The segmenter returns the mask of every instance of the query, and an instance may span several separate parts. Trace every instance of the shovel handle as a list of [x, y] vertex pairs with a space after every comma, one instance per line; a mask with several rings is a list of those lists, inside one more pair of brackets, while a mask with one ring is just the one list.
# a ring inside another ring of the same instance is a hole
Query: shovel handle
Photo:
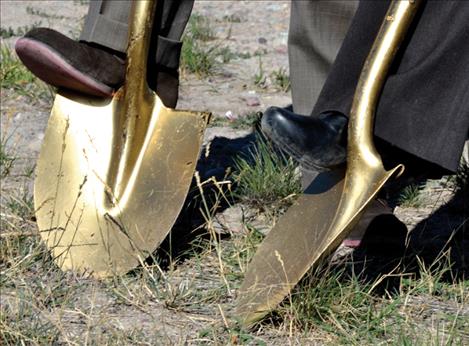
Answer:
[[133, 2], [129, 26], [129, 33], [127, 53], [127, 61], [125, 81], [123, 87], [119, 89], [115, 96], [119, 101], [116, 107], [116, 114], [119, 114], [116, 126], [121, 132], [115, 139], [112, 159], [107, 181], [113, 196], [116, 200], [120, 200], [128, 183], [133, 170], [138, 158], [148, 131], [156, 100], [152, 91], [149, 87], [147, 81], [147, 72], [149, 48], [155, 11], [157, 0], [138, 0]]
[[148, 56], [154, 17], [157, 0], [139, 0], [133, 1], [131, 14], [130, 18], [127, 54], [126, 79], [125, 79], [126, 89], [133, 93], [148, 92], [147, 77]]
[[386, 16], [363, 67], [355, 93], [352, 105], [348, 131], [348, 157], [362, 157], [370, 161], [371, 157], [375, 159], [377, 166], [381, 162], [374, 146], [373, 141], [373, 131], [375, 112], [379, 97], [388, 73], [389, 69], [400, 44], [403, 40], [415, 14], [423, 0], [393, 0], [386, 14]]

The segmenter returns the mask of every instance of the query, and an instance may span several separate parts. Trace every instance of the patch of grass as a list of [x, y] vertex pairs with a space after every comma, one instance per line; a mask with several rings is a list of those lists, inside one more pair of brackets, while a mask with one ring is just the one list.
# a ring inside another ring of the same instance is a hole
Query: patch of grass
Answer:
[[209, 125], [212, 127], [219, 126], [227, 126], [231, 127], [235, 129], [254, 129], [260, 121], [262, 114], [261, 112], [250, 112], [245, 114], [237, 116], [232, 119], [228, 119], [227, 117], [215, 117], [211, 120]]
[[208, 41], [212, 40], [216, 38], [215, 34], [210, 24], [210, 19], [209, 17], [197, 14], [193, 14], [190, 18], [188, 23], [188, 27], [186, 35], [190, 36], [195, 40], [204, 41]]
[[194, 15], [190, 18], [183, 40], [183, 45], [181, 55], [181, 71], [193, 73], [201, 77], [210, 75], [217, 62], [217, 48], [213, 46], [209, 46], [204, 42], [214, 39], [214, 35], [209, 23], [208, 18], [200, 15]]
[[229, 126], [235, 129], [253, 129], [260, 121], [262, 114], [259, 112], [252, 112], [238, 117], [232, 121], [229, 122]]
[[7, 143], [10, 138], [12, 137], [8, 136], [2, 136], [1, 140], [0, 141], [0, 178], [4, 178], [9, 175], [17, 158], [7, 147]]
[[229, 62], [237, 57], [237, 55], [228, 47], [221, 47], [223, 48], [219, 48], [216, 53], [217, 53], [218, 59], [224, 64]]
[[50, 87], [38, 79], [25, 67], [8, 46], [2, 45], [0, 49], [0, 84], [2, 89], [14, 90], [18, 94], [25, 96], [34, 101], [38, 99], [46, 101], [51, 101], [54, 96], [54, 90]]
[[267, 84], [267, 76], [263, 67], [263, 65], [261, 57], [259, 56], [258, 72], [254, 75], [254, 85], [259, 88], [264, 89], [266, 88]]
[[73, 0], [74, 4], [77, 4], [82, 6], [89, 5], [90, 1], [91, 0]]
[[454, 179], [455, 186], [456, 192], [462, 192], [465, 197], [466, 195], [469, 199], [469, 163], [463, 162], [460, 166]]
[[183, 45], [181, 55], [181, 69], [183, 73], [187, 71], [188, 72], [193, 73], [200, 77], [208, 76], [213, 73], [213, 69], [216, 65], [216, 58], [217, 56], [215, 47], [207, 47], [199, 43], [199, 42], [188, 36], [185, 37]]
[[248, 52], [242, 52], [238, 53], [238, 57], [242, 59], [248, 59], [252, 57], [251, 53], [247, 51]]
[[400, 206], [407, 207], [418, 207], [422, 204], [421, 197], [421, 191], [422, 187], [420, 185], [416, 184], [412, 184], [403, 188], [398, 198], [398, 202]]
[[335, 272], [328, 266], [323, 266], [305, 276], [293, 292], [290, 298], [290, 304], [285, 305], [282, 309], [282, 314], [288, 319], [293, 319], [294, 323], [306, 330], [318, 327], [329, 333], [333, 333], [342, 336], [359, 333], [367, 335], [359, 330], [369, 330], [378, 328], [374, 324], [392, 313], [391, 308], [381, 312], [377, 307], [377, 300], [368, 292], [370, 288], [360, 282], [357, 277], [346, 278], [343, 269]]
[[290, 89], [291, 85], [289, 76], [287, 72], [286, 68], [282, 67], [277, 70], [276, 70], [271, 73], [271, 77], [274, 85], [284, 92], [288, 92]]
[[[469, 334], [464, 328], [464, 324], [468, 317], [468, 312], [462, 310], [469, 300], [469, 287], [463, 283], [443, 283], [441, 279], [449, 268], [442, 255], [432, 266], [426, 267], [421, 263], [419, 275], [401, 274], [401, 283], [398, 291], [387, 292], [383, 295], [375, 293], [374, 290], [384, 277], [374, 282], [367, 282], [357, 274], [346, 271], [344, 266], [335, 266], [324, 264], [309, 272], [301, 281], [277, 311], [283, 322], [296, 332], [326, 334], [331, 344], [354, 345], [358, 344], [373, 345], [379, 344], [412, 345], [421, 345], [460, 344]], [[446, 297], [442, 296], [445, 291]]]
[[26, 188], [17, 190], [18, 196], [12, 195], [7, 196], [5, 205], [7, 209], [11, 214], [21, 218], [21, 219], [25, 221], [32, 220], [34, 215], [34, 205], [33, 198]]
[[32, 24], [19, 27], [13, 28], [10, 26], [6, 28], [2, 27], [0, 27], [0, 37], [4, 39], [23, 36], [32, 29], [37, 28], [42, 26], [42, 22], [40, 20], [39, 22], [35, 22]]
[[212, 41], [216, 38], [209, 22], [209, 18], [201, 15], [193, 15], [190, 20], [183, 39], [183, 45], [181, 53], [181, 70], [183, 74], [187, 72], [196, 74], [199, 78], [211, 75], [220, 63], [225, 64], [237, 57], [230, 48], [225, 46], [221, 47], [218, 43], [208, 45], [208, 41]]
[[223, 17], [223, 21], [231, 23], [241, 23], [242, 21], [241, 17], [239, 15], [235, 14], [232, 14], [228, 15], [224, 15]]
[[267, 49], [263, 48], [260, 48], [256, 50], [253, 55], [259, 57], [261, 57], [267, 54]]
[[289, 205], [294, 197], [301, 192], [301, 185], [297, 171], [297, 164], [290, 158], [274, 150], [271, 144], [262, 137], [258, 135], [257, 146], [252, 149], [249, 156], [245, 157], [240, 157], [236, 160], [234, 178], [237, 184], [235, 194], [243, 201], [261, 210], [267, 208]]
[[48, 19], [51, 19], [60, 20], [68, 17], [65, 16], [51, 13], [47, 13], [43, 11], [40, 9], [29, 6], [26, 7], [26, 12], [29, 14], [37, 16]]
[[247, 219], [244, 223], [244, 229], [242, 234], [235, 236], [231, 242], [225, 244], [223, 260], [225, 267], [230, 270], [226, 274], [228, 279], [238, 285], [242, 279], [247, 268], [258, 247], [264, 238], [264, 236], [256, 227], [252, 226]]
[[16, 313], [11, 311], [0, 309], [0, 343], [3, 345], [23, 345], [27, 344], [36, 345], [47, 345], [56, 344], [59, 340], [60, 333], [52, 323], [46, 320], [38, 318], [32, 318], [37, 312], [29, 306], [27, 302], [22, 302], [17, 312]]

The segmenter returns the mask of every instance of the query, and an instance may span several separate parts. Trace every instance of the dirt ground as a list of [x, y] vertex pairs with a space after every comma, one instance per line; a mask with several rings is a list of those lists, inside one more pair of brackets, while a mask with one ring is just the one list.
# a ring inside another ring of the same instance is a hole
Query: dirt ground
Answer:
[[[142, 335], [149, 344], [277, 344], [314, 344], [335, 343], [323, 330], [296, 334], [286, 325], [263, 325], [245, 341], [238, 335], [228, 340], [211, 335], [224, 328], [225, 315], [232, 311], [237, 285], [230, 288], [219, 274], [219, 264], [216, 252], [203, 254], [203, 260], [194, 256], [161, 274], [168, 279], [161, 292], [152, 291], [155, 284], [149, 277], [142, 281], [126, 279], [114, 285], [68, 274], [58, 279], [70, 282], [67, 304], [44, 308], [36, 318], [48, 320], [63, 332], [56, 343], [86, 344], [92, 340], [98, 344], [113, 344], [111, 336], [123, 344], [131, 344]], [[215, 140], [221, 142], [217, 160], [226, 160], [227, 153], [243, 149], [247, 142], [241, 140], [250, 134], [249, 126], [240, 128], [227, 125], [227, 116], [242, 118], [271, 106], [287, 106], [291, 101], [290, 93], [277, 88], [269, 75], [283, 68], [288, 73], [287, 35], [290, 1], [196, 1], [194, 12], [209, 19], [216, 37], [210, 44], [226, 47], [243, 58], [232, 59], [227, 63], [220, 62], [212, 75], [202, 78], [190, 73], [183, 75], [178, 108], [213, 112], [215, 119], [214, 124], [206, 130], [205, 143]], [[447, 206], [455, 198], [449, 176], [442, 179], [427, 181], [421, 191], [422, 202], [411, 206], [397, 206], [396, 215], [412, 230], [417, 230], [411, 240], [426, 253], [438, 252], [444, 247], [456, 227], [467, 228], [467, 201], [458, 200]], [[31, 100], [10, 90], [1, 89], [1, 129], [3, 138], [8, 137], [7, 149], [14, 151], [17, 158], [16, 172], [33, 169], [40, 150], [49, 115], [50, 100]], [[77, 39], [88, 7], [86, 0], [44, 1], [0, 0], [1, 27], [16, 31], [29, 29], [34, 26], [43, 26], [52, 28]], [[243, 228], [242, 220], [246, 216], [243, 207], [236, 204], [218, 216], [219, 227], [235, 233]], [[10, 176], [2, 181], [2, 193], [6, 194], [21, 188], [31, 191], [33, 178], [24, 179], [22, 174]], [[1, 291], [1, 310], [11, 313], [20, 309], [16, 290]], [[413, 306], [417, 309], [438, 309], [438, 299], [419, 301], [417, 297]], [[469, 320], [469, 308], [447, 304], [444, 308]], [[267, 77], [266, 86], [256, 86], [254, 81], [261, 68]], [[469, 252], [468, 236], [461, 236], [463, 252], [467, 258]], [[2, 39], [2, 44], [12, 47], [18, 36]], [[266, 232], [271, 226], [258, 219], [256, 224]], [[463, 286], [463, 296], [469, 296], [467, 281]], [[465, 267], [467, 263], [458, 259], [460, 267]], [[199, 295], [192, 292], [205, 291]], [[46, 280], [47, 274], [40, 278]]]

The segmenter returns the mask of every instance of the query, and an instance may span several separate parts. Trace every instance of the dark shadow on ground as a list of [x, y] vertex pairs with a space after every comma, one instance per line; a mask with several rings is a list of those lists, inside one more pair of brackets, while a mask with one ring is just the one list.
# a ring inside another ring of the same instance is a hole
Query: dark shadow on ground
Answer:
[[[204, 226], [207, 220], [203, 213], [204, 208], [200, 192], [195, 177], [191, 184], [190, 190], [180, 214], [172, 230], [168, 236], [160, 246], [154, 256], [162, 268], [167, 268], [171, 263], [180, 262], [189, 256], [199, 248], [193, 244], [200, 240], [209, 239], [210, 236]], [[197, 164], [196, 170], [200, 176], [200, 181], [204, 182], [212, 177], [217, 181], [222, 181], [228, 178], [233, 170], [236, 158], [241, 156], [248, 159], [250, 152], [256, 144], [256, 132], [245, 136], [233, 139], [222, 137], [216, 137], [210, 142], [210, 146], [208, 150], [205, 146], [201, 152], [201, 156]], [[227, 193], [226, 196], [231, 200], [217, 199], [218, 189], [213, 183], [204, 184], [203, 191], [209, 209], [213, 209], [216, 203], [217, 212], [221, 212], [232, 204], [236, 202], [231, 194]]]
[[469, 204], [468, 191], [460, 189], [454, 196], [451, 201], [439, 208], [429, 217], [418, 224], [408, 235], [406, 226], [393, 215], [384, 215], [373, 220], [360, 245], [353, 253], [351, 263], [348, 268], [350, 272], [361, 273], [363, 279], [368, 282], [373, 282], [384, 275], [392, 272], [395, 276], [388, 276], [377, 289], [381, 291], [391, 291], [399, 288], [400, 280], [399, 274], [412, 274], [417, 278], [421, 275], [420, 271], [423, 265], [427, 269], [439, 270], [437, 268], [448, 267], [441, 279], [446, 282], [465, 280], [469, 279]]

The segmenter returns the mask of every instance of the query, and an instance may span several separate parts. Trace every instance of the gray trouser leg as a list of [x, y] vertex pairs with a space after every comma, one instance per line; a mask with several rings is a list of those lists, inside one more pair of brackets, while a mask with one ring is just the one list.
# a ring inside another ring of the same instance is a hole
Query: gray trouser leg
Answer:
[[101, 45], [123, 53], [126, 51], [128, 38], [128, 25], [131, 6], [131, 1], [121, 0], [91, 0], [89, 9], [80, 38], [81, 41], [91, 42], [96, 43]]
[[[150, 56], [154, 56], [154, 60], [149, 62], [148, 80], [151, 88], [157, 91], [164, 103], [170, 107], [175, 107], [178, 94], [178, 72], [181, 49], [182, 45], [181, 38], [192, 10], [194, 0], [158, 0], [150, 48]], [[128, 37], [128, 25], [132, 2], [128, 0], [91, 0], [89, 10], [81, 36], [79, 40], [100, 45], [122, 53], [126, 52]]]
[[322, 0], [296, 1], [292, 0], [289, 37], [289, 57], [293, 107], [294, 111], [299, 114], [310, 115], [344, 38], [358, 5], [358, 0]]
[[[88, 13], [86, 18], [83, 30], [80, 37], [80, 41], [93, 42], [120, 52], [125, 52], [127, 47], [128, 33], [128, 25], [131, 8], [131, 0], [91, 0]], [[193, 7], [193, 0], [160, 0], [156, 3], [158, 7], [155, 19], [156, 26], [154, 27], [156, 34], [171, 41], [179, 41], [185, 28]]]

